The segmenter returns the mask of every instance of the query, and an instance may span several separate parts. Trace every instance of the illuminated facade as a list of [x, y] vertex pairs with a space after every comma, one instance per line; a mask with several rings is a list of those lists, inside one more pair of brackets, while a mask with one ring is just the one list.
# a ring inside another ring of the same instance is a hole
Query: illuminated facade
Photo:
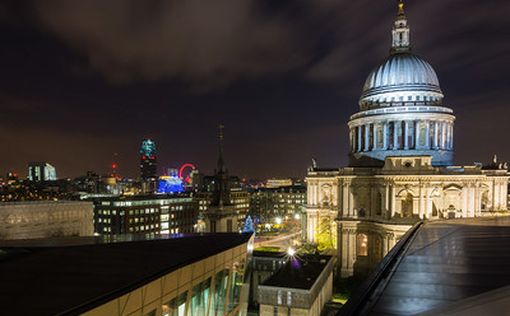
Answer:
[[293, 217], [297, 214], [301, 214], [302, 210], [306, 204], [306, 186], [294, 185], [296, 186], [287, 186], [275, 188], [261, 188], [256, 190], [251, 194], [250, 207], [250, 213], [260, 216], [269, 221], [275, 217]]
[[31, 181], [38, 182], [49, 181], [53, 181], [57, 180], [56, 170], [54, 166], [46, 162], [33, 162], [29, 163], [28, 170], [28, 179]]
[[93, 235], [93, 208], [92, 203], [88, 202], [74, 201], [62, 201], [46, 201], [14, 202], [0, 203], [0, 239], [29, 239], [53, 237], [74, 236], [89, 236]]
[[141, 234], [151, 235], [189, 233], [193, 232], [198, 213], [196, 200], [189, 196], [183, 195], [176, 195], [168, 196], [158, 195], [142, 196], [129, 196], [98, 198], [94, 199], [94, 220], [95, 232], [102, 235]]
[[180, 193], [184, 192], [184, 185], [182, 179], [178, 174], [176, 169], [171, 169], [171, 167], [168, 171], [168, 175], [159, 177], [158, 184], [157, 192], [161, 194], [167, 194]]
[[411, 52], [410, 30], [401, 1], [392, 32], [393, 41], [390, 56], [368, 76], [359, 102], [360, 111], [352, 115], [348, 124], [350, 141], [350, 162], [348, 167], [333, 169], [320, 169], [315, 163], [309, 170], [307, 178], [307, 236], [310, 241], [317, 242], [317, 236], [326, 230], [336, 237], [337, 250], [340, 257], [342, 275], [347, 276], [370, 269], [393, 247], [398, 239], [418, 220], [476, 217], [493, 214], [499, 211], [507, 211], [507, 165], [499, 163], [496, 157], [490, 165], [453, 166], [453, 128], [455, 118], [451, 109], [443, 104], [443, 96], [436, 73], [429, 64]]

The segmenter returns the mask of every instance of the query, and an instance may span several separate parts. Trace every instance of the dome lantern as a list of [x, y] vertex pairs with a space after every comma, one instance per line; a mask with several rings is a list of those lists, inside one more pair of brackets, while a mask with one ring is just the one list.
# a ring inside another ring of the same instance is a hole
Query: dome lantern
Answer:
[[398, 14], [396, 19], [392, 31], [392, 44], [391, 53], [409, 52], [411, 50], [410, 41], [410, 29], [408, 25], [407, 18], [404, 11], [404, 4], [402, 0], [399, 0], [398, 9]]

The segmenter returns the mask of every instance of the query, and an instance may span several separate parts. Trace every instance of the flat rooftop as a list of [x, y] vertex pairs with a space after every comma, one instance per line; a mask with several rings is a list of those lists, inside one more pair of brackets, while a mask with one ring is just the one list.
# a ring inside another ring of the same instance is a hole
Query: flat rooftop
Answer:
[[301, 289], [307, 290], [311, 289], [313, 285], [327, 265], [331, 258], [331, 256], [319, 255], [314, 256], [310, 255], [305, 255], [288, 259], [288, 263], [261, 285], [266, 286], [271, 286], [284, 288]]
[[3, 315], [27, 315], [35, 313], [39, 315], [55, 315], [78, 314], [105, 303], [184, 266], [193, 263], [248, 242], [251, 234], [219, 233], [221, 234], [194, 234], [167, 236], [160, 236], [150, 239], [138, 236], [128, 236], [118, 239], [86, 238], [72, 238], [17, 241], [0, 241], [0, 306]]
[[[420, 229], [401, 260], [372, 310], [370, 315], [412, 315], [428, 312], [427, 315], [478, 315], [478, 312], [468, 310], [467, 306], [478, 306], [488, 314], [500, 315], [507, 314], [510, 304], [507, 299], [506, 307], [492, 305], [498, 296], [493, 291], [507, 287], [504, 295], [508, 297], [510, 281], [510, 253], [508, 249], [510, 242], [510, 217], [499, 217], [444, 221], [427, 223]], [[452, 306], [465, 308], [460, 312], [445, 313]], [[484, 299], [485, 293], [491, 293], [488, 300]]]

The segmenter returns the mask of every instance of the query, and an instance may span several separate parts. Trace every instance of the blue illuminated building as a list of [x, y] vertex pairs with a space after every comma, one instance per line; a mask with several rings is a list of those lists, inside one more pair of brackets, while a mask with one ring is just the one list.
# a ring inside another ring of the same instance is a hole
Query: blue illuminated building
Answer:
[[179, 193], [184, 192], [184, 186], [182, 181], [178, 176], [174, 175], [170, 176], [163, 176], [159, 178], [158, 186], [157, 191], [158, 193], [163, 194]]

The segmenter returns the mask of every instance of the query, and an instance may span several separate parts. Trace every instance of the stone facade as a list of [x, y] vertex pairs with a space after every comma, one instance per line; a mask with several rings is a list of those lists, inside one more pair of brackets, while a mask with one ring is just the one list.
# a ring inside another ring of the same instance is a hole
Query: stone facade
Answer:
[[93, 224], [93, 205], [91, 202], [69, 201], [40, 201], [34, 202], [9, 202], [0, 204], [0, 239], [28, 239], [67, 236], [92, 236], [94, 231]]
[[377, 264], [411, 226], [415, 221], [457, 218], [470, 218], [493, 214], [507, 209], [508, 173], [507, 165], [498, 162], [496, 156], [491, 165], [453, 166], [453, 134], [455, 117], [452, 109], [443, 106], [443, 96], [437, 76], [431, 65], [411, 52], [409, 37], [410, 31], [401, 1], [393, 29], [393, 42], [390, 56], [368, 75], [359, 104], [360, 111], [352, 115], [348, 124], [350, 141], [349, 167], [334, 169], [319, 169], [315, 160], [307, 175], [307, 239], [311, 242], [319, 242], [326, 225], [331, 234], [336, 236], [336, 248], [342, 276], [350, 276], [359, 272], [365, 272]]
[[354, 262], [359, 256], [356, 244], [364, 241], [355, 239], [358, 234], [365, 234], [369, 245], [381, 250], [370, 250], [372, 261], [366, 265], [375, 265], [394, 245], [399, 238], [411, 227], [412, 223], [420, 219], [432, 220], [437, 219], [466, 218], [490, 215], [494, 212], [506, 210], [508, 177], [506, 168], [485, 169], [480, 166], [450, 167], [432, 167], [431, 157], [426, 156], [408, 157], [386, 157], [384, 168], [358, 168], [348, 167], [335, 170], [324, 170], [311, 168], [308, 173], [307, 237], [310, 242], [314, 242], [322, 219], [327, 218], [338, 241], [337, 251], [341, 251], [342, 274], [349, 275], [354, 271]]

